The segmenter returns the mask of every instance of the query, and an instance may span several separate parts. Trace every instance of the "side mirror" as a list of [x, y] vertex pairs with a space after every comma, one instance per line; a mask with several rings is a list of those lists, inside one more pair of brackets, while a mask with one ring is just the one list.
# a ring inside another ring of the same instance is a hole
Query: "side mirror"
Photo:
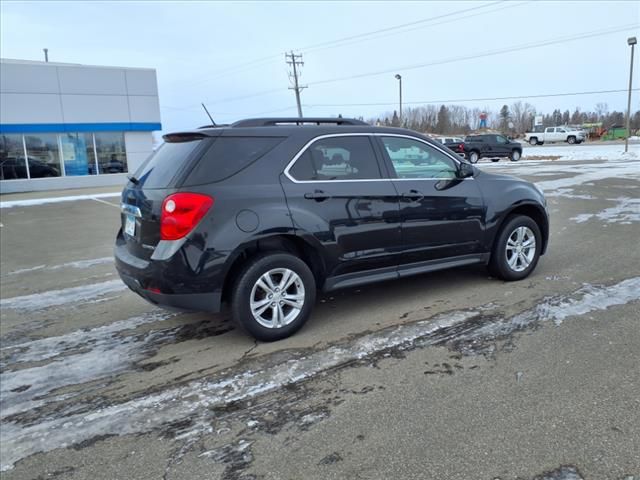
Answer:
[[458, 178], [464, 178], [473, 177], [474, 173], [474, 167], [470, 164], [466, 162], [461, 162], [458, 169]]

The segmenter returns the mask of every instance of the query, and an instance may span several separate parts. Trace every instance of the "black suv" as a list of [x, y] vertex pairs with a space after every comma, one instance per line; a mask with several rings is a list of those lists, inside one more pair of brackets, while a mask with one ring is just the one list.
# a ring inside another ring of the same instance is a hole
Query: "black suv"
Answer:
[[459, 153], [464, 153], [465, 157], [472, 163], [476, 164], [480, 158], [491, 158], [492, 161], [499, 161], [500, 158], [508, 158], [512, 161], [516, 161], [520, 160], [522, 153], [522, 145], [519, 143], [499, 134], [484, 134], [480, 135], [471, 135], [466, 137], [463, 146], [458, 148]]
[[549, 230], [545, 198], [533, 184], [511, 177], [480, 171], [446, 148], [415, 132], [399, 128], [373, 127], [355, 119], [255, 119], [241, 121], [227, 127], [207, 128], [165, 135], [165, 144], [140, 167], [122, 192], [122, 226], [116, 238], [115, 254], [117, 270], [126, 285], [152, 303], [171, 308], [217, 312], [226, 301], [235, 321], [260, 340], [275, 340], [291, 335], [305, 323], [313, 307], [317, 289], [327, 291], [464, 265], [485, 264], [502, 280], [519, 280], [529, 275], [547, 246]]

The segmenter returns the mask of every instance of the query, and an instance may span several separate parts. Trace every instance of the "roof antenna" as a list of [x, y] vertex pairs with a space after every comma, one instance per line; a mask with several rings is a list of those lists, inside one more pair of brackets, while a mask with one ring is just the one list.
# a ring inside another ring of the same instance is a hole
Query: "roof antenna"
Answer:
[[206, 107], [204, 103], [201, 103], [201, 104], [207, 115], [211, 121], [211, 123], [213, 127], [217, 127], [217, 125], [210, 114]]

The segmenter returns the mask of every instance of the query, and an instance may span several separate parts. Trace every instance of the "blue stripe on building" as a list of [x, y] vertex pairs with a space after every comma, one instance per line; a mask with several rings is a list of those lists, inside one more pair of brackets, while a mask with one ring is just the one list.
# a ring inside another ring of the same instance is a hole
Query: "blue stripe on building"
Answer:
[[125, 123], [76, 123], [54, 124], [0, 124], [0, 133], [56, 133], [67, 132], [71, 133], [84, 132], [117, 131], [154, 131], [161, 130], [161, 123], [145, 123], [141, 122], [135, 123], [123, 122]]

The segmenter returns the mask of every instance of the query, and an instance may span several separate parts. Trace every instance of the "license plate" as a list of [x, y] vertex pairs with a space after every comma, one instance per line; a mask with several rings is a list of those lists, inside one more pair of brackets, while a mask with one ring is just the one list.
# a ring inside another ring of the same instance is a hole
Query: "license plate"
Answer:
[[136, 225], [135, 218], [133, 215], [126, 215], [125, 218], [124, 232], [129, 235], [131, 236], [135, 236], [135, 229]]

